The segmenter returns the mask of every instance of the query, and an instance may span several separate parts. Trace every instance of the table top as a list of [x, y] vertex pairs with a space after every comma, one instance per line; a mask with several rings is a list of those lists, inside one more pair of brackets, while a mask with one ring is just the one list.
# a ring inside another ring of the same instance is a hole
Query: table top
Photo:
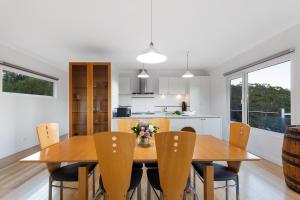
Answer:
[[[97, 161], [97, 157], [93, 139], [93, 136], [76, 136], [49, 147], [31, 155], [21, 160], [21, 162], [41, 163], [62, 162], [93, 162]], [[193, 157], [194, 162], [195, 161], [255, 161], [260, 160], [260, 158], [246, 151], [232, 145], [226, 142], [216, 138], [210, 135], [197, 135]], [[134, 158], [135, 161], [154, 161], [157, 159], [154, 139], [151, 146], [146, 148], [137, 145], [135, 149]]]

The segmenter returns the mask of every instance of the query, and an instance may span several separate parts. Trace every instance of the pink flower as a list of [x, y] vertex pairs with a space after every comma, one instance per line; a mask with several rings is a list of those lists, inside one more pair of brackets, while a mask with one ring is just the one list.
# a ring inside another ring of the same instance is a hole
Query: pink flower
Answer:
[[141, 127], [141, 131], [145, 131], [145, 127]]

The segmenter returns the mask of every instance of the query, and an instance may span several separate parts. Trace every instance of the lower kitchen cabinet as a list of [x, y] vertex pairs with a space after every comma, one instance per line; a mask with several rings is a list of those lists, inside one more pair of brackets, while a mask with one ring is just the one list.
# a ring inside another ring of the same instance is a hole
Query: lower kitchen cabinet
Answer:
[[197, 134], [203, 134], [212, 135], [220, 139], [222, 139], [222, 131], [221, 126], [222, 128], [221, 120], [220, 118], [202, 117], [200, 118], [188, 118], [174, 119], [170, 119], [170, 129], [175, 131], [179, 131], [183, 128], [186, 127], [191, 127], [195, 129]]
[[[187, 118], [189, 117], [185, 118], [170, 118], [170, 130], [173, 131], [180, 131], [182, 128], [187, 127], [191, 127], [195, 129], [197, 134], [201, 134], [212, 135], [220, 139], [222, 139], [222, 128], [221, 118], [215, 117], [193, 117]], [[112, 119], [112, 128], [113, 132], [118, 130], [117, 125], [117, 118], [113, 118], [115, 119]], [[138, 118], [142, 121], [147, 122], [148, 120], [149, 119], [143, 118]]]

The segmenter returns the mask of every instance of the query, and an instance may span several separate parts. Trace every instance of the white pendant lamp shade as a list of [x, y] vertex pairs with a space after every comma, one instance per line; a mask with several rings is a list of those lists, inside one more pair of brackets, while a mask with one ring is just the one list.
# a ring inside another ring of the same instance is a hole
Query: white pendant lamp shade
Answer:
[[145, 70], [143, 69], [138, 75], [137, 77], [140, 78], [149, 78], [149, 76]]
[[168, 58], [164, 55], [159, 53], [159, 51], [154, 47], [152, 42], [151, 41], [149, 48], [142, 52], [142, 54], [138, 55], [136, 59], [140, 62], [142, 63], [151, 64], [155, 64], [165, 62], [167, 59]]
[[190, 78], [194, 77], [194, 73], [193, 75], [188, 69], [182, 76], [184, 78]]
[[182, 78], [193, 78], [194, 77], [194, 73], [193, 75], [189, 70], [189, 52], [187, 52], [187, 64], [186, 71], [182, 76]]
[[150, 15], [151, 13], [150, 20], [150, 37], [151, 41], [149, 47], [139, 55], [136, 58], [136, 60], [142, 63], [151, 64], [155, 64], [165, 62], [167, 59], [167, 57], [159, 52], [154, 46], [153, 42], [152, 41], [152, 5], [152, 0], [150, 0], [151, 5], [150, 10]]

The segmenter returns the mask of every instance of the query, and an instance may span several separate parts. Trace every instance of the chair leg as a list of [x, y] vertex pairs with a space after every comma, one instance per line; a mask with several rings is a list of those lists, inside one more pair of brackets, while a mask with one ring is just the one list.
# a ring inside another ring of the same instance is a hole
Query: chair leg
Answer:
[[236, 200], [239, 200], [239, 178], [237, 175], [236, 180]]
[[92, 176], [93, 181], [92, 179], [93, 183], [93, 187], [92, 185], [93, 189], [92, 187], [93, 195], [93, 199], [95, 196], [95, 168], [92, 173], [94, 174], [92, 174], [93, 178]]
[[63, 200], [63, 181], [60, 181], [60, 200]]
[[147, 182], [147, 200], [151, 200], [151, 186], [148, 180]]
[[196, 172], [194, 168], [193, 170], [193, 187], [194, 191], [193, 198], [195, 200], [196, 198]]
[[137, 200], [141, 200], [142, 198], [141, 189], [142, 191], [141, 182], [138, 186], [137, 191]]
[[228, 200], [228, 181], [225, 181], [225, 186], [226, 196], [226, 200]]
[[48, 199], [51, 200], [52, 200], [52, 181], [53, 183], [52, 178], [50, 174], [49, 179], [49, 190]]

